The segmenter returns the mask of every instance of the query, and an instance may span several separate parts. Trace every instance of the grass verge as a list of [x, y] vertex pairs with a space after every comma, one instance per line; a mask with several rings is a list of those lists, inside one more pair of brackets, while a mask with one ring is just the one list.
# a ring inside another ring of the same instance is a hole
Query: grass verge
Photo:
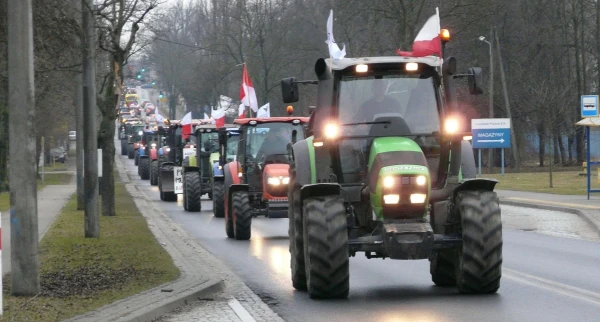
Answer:
[[[487, 174], [483, 173], [481, 177], [488, 178], [492, 178], [496, 179], [500, 182], [496, 189], [505, 190], [525, 191], [558, 194], [571, 195], [585, 195], [587, 192], [587, 187], [586, 176], [579, 176], [580, 171], [566, 171], [564, 172], [557, 172], [553, 173], [553, 188], [549, 188], [549, 174], [540, 172], [534, 173], [506, 173], [503, 177], [499, 174]], [[592, 189], [600, 189], [597, 178], [597, 172], [592, 173], [591, 183]]]
[[101, 239], [87, 239], [83, 237], [84, 218], [83, 212], [76, 210], [76, 194], [71, 198], [40, 243], [40, 255], [41, 293], [35, 297], [10, 297], [10, 278], [4, 283], [4, 314], [0, 321], [58, 321], [81, 314], [177, 278], [180, 272], [174, 265], [170, 256], [156, 241], [130, 195], [126, 191], [124, 185], [116, 183], [116, 202], [117, 216], [100, 218]]

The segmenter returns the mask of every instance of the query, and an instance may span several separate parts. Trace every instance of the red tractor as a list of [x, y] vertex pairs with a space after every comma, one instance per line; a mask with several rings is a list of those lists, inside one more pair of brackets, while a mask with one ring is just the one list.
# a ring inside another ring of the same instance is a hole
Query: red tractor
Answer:
[[240, 240], [248, 240], [251, 235], [251, 225], [252, 217], [263, 216], [271, 218], [287, 218], [289, 205], [287, 196], [289, 179], [289, 152], [294, 141], [305, 139], [305, 125], [309, 119], [305, 117], [273, 117], [269, 118], [255, 118], [235, 119], [234, 124], [240, 125], [240, 137], [235, 160], [224, 165], [224, 181], [225, 191], [224, 196], [226, 233], [228, 237]]

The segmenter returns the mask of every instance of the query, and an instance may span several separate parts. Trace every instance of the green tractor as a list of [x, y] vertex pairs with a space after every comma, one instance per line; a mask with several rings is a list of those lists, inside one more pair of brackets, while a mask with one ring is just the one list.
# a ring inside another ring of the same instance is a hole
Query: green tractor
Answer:
[[215, 158], [214, 162], [218, 161], [218, 147], [218, 132], [215, 124], [200, 124], [195, 127], [195, 142], [197, 143], [193, 152], [184, 158], [183, 165], [183, 206], [186, 211], [195, 212], [201, 211], [201, 195], [208, 194], [209, 199], [212, 199], [212, 187], [211, 183], [212, 169], [211, 155]]
[[316, 81], [297, 81], [293, 78], [282, 79], [281, 85], [284, 103], [293, 103], [299, 100], [298, 83], [318, 85], [317, 104], [309, 123], [309, 137], [294, 144], [291, 150], [290, 182], [288, 191], [289, 209], [289, 231], [292, 285], [299, 290], [307, 290], [311, 298], [347, 298], [349, 291], [349, 257], [363, 251], [367, 258], [410, 260], [429, 259], [432, 282], [442, 286], [456, 286], [461, 293], [495, 293], [500, 286], [502, 255], [502, 228], [499, 201], [494, 189], [498, 181], [476, 178], [474, 157], [469, 132], [465, 132], [466, 122], [460, 117], [454, 83], [456, 78], [467, 78], [470, 94], [481, 94], [481, 68], [474, 67], [464, 74], [457, 74], [455, 57], [442, 59], [435, 57], [397, 57], [319, 59], [315, 64]]
[[219, 151], [211, 155], [211, 161], [215, 160], [215, 156], [217, 161], [213, 163], [213, 168], [211, 181], [212, 183], [212, 190], [213, 212], [215, 217], [220, 218], [224, 218], [225, 214], [224, 199], [224, 176], [223, 167], [229, 162], [236, 161], [236, 153], [240, 136], [239, 128], [237, 126], [233, 127], [223, 127], [218, 129], [219, 141]]
[[[130, 121], [126, 122], [122, 132], [120, 133], [121, 139], [121, 153], [128, 156], [128, 159], [134, 159], [136, 151], [134, 147], [134, 143], [141, 141], [141, 134], [138, 133], [143, 132], [144, 126], [139, 119], [133, 119]], [[125, 152], [125, 154], [122, 153]]]

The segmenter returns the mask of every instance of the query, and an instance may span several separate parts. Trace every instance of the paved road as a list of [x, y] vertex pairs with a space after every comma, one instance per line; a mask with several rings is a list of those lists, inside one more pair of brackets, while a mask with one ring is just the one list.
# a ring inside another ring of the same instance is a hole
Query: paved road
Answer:
[[[148, 181], [140, 181], [133, 163], [127, 160], [128, 172], [134, 181], [160, 204], [163, 210], [192, 235], [199, 239], [203, 246], [235, 270], [245, 283], [287, 321], [516, 321], [599, 321], [600, 313], [600, 243], [583, 239], [557, 237], [528, 231], [504, 229], [504, 265], [502, 285], [498, 294], [486, 296], [468, 296], [456, 294], [455, 289], [434, 287], [430, 280], [428, 261], [398, 261], [374, 259], [368, 260], [361, 255], [351, 259], [351, 291], [348, 301], [313, 301], [306, 294], [292, 289], [290, 279], [287, 227], [287, 219], [272, 219], [260, 218], [253, 221], [252, 241], [247, 242], [230, 240], [225, 237], [223, 220], [212, 217], [210, 200], [203, 201], [201, 213], [186, 213], [180, 203], [164, 203], [159, 201], [157, 188], [149, 186]], [[536, 210], [513, 207], [505, 207], [505, 218], [518, 217]], [[581, 224], [574, 216], [570, 224], [574, 227], [564, 230], [572, 232]]]

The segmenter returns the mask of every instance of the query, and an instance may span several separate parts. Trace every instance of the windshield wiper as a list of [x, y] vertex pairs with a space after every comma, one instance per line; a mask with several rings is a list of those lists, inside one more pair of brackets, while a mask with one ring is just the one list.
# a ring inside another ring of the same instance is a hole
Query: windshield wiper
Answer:
[[364, 125], [381, 124], [391, 124], [391, 122], [389, 121], [380, 121], [374, 122], [376, 121], [372, 121], [370, 122], [363, 122], [351, 123], [341, 124], [338, 126], [347, 126], [360, 125]]

